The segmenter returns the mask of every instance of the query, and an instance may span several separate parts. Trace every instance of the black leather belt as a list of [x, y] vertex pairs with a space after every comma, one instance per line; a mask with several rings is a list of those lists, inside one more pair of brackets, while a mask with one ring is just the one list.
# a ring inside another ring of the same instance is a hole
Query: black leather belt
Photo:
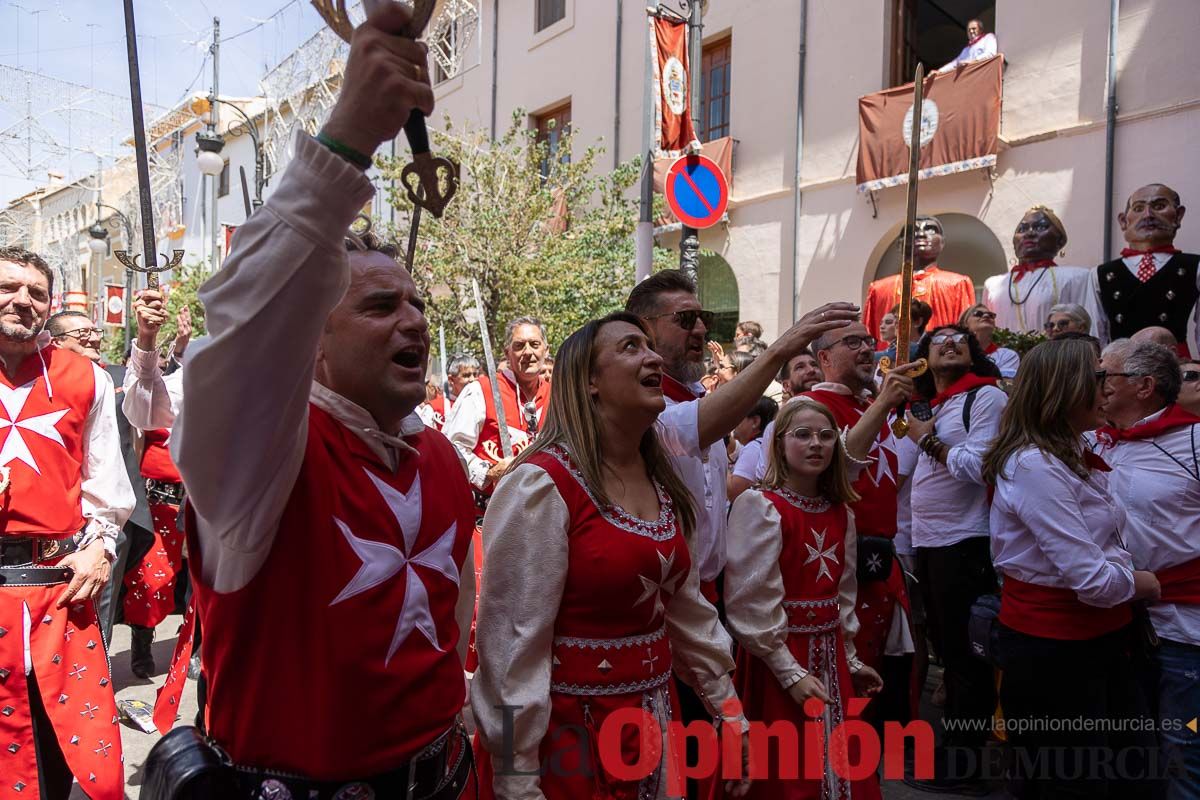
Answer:
[[73, 571], [69, 568], [55, 567], [0, 567], [0, 586], [48, 586], [69, 583], [73, 575]]
[[13, 567], [34, 566], [75, 552], [78, 548], [78, 534], [59, 539], [11, 536], [0, 536], [0, 567]]
[[173, 505], [181, 505], [185, 495], [183, 483], [178, 482], [172, 482], [153, 479], [146, 479], [146, 492], [148, 501]]
[[462, 727], [455, 726], [402, 767], [384, 774], [358, 781], [316, 781], [271, 771], [237, 766], [237, 782], [248, 798], [270, 798], [274, 800], [358, 800], [362, 798], [376, 798], [380, 800], [455, 800], [461, 796], [471, 780], [474, 766], [470, 741]]

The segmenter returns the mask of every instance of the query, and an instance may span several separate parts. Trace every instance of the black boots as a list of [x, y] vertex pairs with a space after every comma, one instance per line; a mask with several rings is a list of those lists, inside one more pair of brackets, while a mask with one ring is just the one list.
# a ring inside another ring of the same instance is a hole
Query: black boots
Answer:
[[154, 637], [154, 628], [131, 625], [131, 671], [137, 678], [148, 679], [154, 674], [155, 668], [151, 647]]

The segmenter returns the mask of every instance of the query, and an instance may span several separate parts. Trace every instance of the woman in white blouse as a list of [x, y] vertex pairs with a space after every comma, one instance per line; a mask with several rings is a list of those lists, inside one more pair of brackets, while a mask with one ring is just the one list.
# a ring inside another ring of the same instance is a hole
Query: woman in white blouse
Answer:
[[[471, 701], [484, 753], [480, 759], [480, 796], [520, 800], [598, 800], [671, 797], [663, 761], [641, 781], [614, 777], [599, 747], [599, 733], [609, 716], [622, 709], [640, 709], [662, 729], [680, 715], [671, 679], [672, 669], [705, 700], [712, 715], [745, 719], [728, 704], [733, 700], [731, 643], [711, 605], [701, 596], [688, 545], [697, 519], [688, 490], [671, 466], [670, 453], [699, 455], [697, 425], [655, 426], [664, 411], [662, 359], [652, 350], [643, 321], [622, 312], [585, 325], [562, 344], [555, 363], [549, 412], [537, 441], [516, 460], [492, 496], [483, 524], [485, 554], [476, 637], [479, 665], [472, 682]], [[645, 741], [627, 728], [617, 747], [624, 764], [637, 764], [656, 742]], [[698, 403], [674, 405], [666, 414], [696, 415]], [[749, 785], [730, 787], [740, 797]]]
[[1104, 377], [1092, 346], [1083, 340], [1056, 340], [1036, 346], [1024, 358], [996, 440], [984, 459], [983, 478], [996, 486], [990, 519], [994, 566], [1003, 576], [998, 650], [1004, 671], [1000, 695], [1010, 744], [1025, 754], [1013, 764], [1048, 765], [1047, 774], [1018, 775], [1020, 798], [1102, 798], [1151, 797], [1146, 780], [1122, 781], [1122, 774], [1139, 775], [1136, 750], [1120, 755], [1126, 765], [1114, 774], [1094, 765], [1095, 752], [1117, 753], [1123, 748], [1154, 748], [1154, 732], [1144, 703], [1131, 658], [1138, 643], [1132, 601], [1157, 598], [1160, 589], [1153, 573], [1135, 570], [1120, 537], [1125, 514], [1109, 494], [1106, 465], [1083, 447], [1082, 434], [1099, 426]]
[[996, 327], [997, 314], [982, 304], [977, 304], [965, 310], [958, 321], [959, 325], [966, 328], [974, 335], [990, 360], [996, 365], [1004, 379], [1010, 380], [1016, 375], [1020, 362], [1020, 355], [1010, 348], [1000, 346], [992, 340]]
[[[812, 698], [825, 707], [826, 735], [845, 720], [847, 699], [863, 694], [876, 694], [883, 686], [879, 675], [856, 657], [853, 638], [859, 627], [855, 614], [856, 590], [856, 530], [847, 503], [858, 500], [847, 474], [847, 459], [832, 412], [814, 400], [803, 397], [792, 399], [777, 417], [771, 438], [763, 442], [768, 467], [761, 488], [747, 490], [734, 501], [729, 522], [729, 556], [725, 573], [725, 609], [730, 627], [741, 645], [736, 682], [748, 717], [772, 725], [777, 722], [791, 723], [801, 735], [793, 759], [800, 761], [811, 746], [803, 742], [808, 719], [804, 706]], [[768, 777], [751, 785], [750, 797], [774, 800], [804, 800], [827, 797], [878, 798], [880, 790], [876, 776], [852, 783], [833, 772], [826, 752], [822, 778], [783, 777], [779, 765], [787, 760], [773, 749], [768, 754]]]

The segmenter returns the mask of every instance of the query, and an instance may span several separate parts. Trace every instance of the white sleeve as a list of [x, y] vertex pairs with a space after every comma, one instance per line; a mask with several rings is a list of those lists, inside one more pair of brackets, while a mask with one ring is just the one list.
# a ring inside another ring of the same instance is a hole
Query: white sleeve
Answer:
[[756, 473], [763, 454], [763, 440], [759, 439], [750, 442], [740, 451], [732, 471], [733, 476], [740, 477], [752, 483], [756, 480]]
[[1091, 269], [1089, 276], [1089, 295], [1091, 299], [1090, 305], [1084, 304], [1089, 312], [1093, 314], [1093, 322], [1092, 335], [1099, 339], [1102, 347], [1107, 345], [1110, 341], [1110, 331], [1108, 317], [1102, 308], [1098, 269]]
[[760, 491], [751, 489], [741, 494], [733, 503], [729, 520], [728, 558], [725, 571], [724, 585], [726, 617], [731, 631], [741, 645], [766, 664], [781, 684], [801, 673], [801, 666], [787, 647], [788, 619], [783, 607], [784, 586], [779, 564], [782, 545], [781, 521], [778, 510]]
[[761, 481], [765, 476], [768, 464], [769, 450], [774, 439], [774, 430], [775, 422], [771, 421], [765, 428], [761, 440], [763, 444], [754, 474], [754, 481]]
[[478, 381], [468, 384], [454, 402], [451, 410], [443, 426], [443, 433], [455, 447], [465, 462], [467, 469], [468, 478], [473, 486], [478, 489], [483, 489], [486, 483], [486, 474], [492, 466], [490, 462], [478, 456], [474, 451], [478, 442], [478, 438], [486, 417], [486, 405], [481, 385]]
[[495, 768], [494, 789], [497, 800], [542, 800], [539, 784], [539, 747], [548, 729], [550, 714], [550, 690], [554, 628], [565, 584], [568, 562], [569, 512], [551, 477], [538, 466], [524, 463], [500, 479], [483, 521], [485, 555], [476, 629], [476, 646], [479, 662], [471, 684], [471, 703], [482, 745], [491, 754]]
[[999, 348], [993, 355], [993, 361], [997, 366], [1000, 371], [1003, 378], [1010, 379], [1014, 378], [1018, 371], [1020, 363], [1020, 355], [1015, 351], [1008, 348]]
[[946, 462], [947, 471], [957, 480], [984, 485], [982, 474], [983, 457], [998, 433], [1002, 414], [1007, 398], [1003, 391], [995, 388], [985, 387], [976, 394], [970, 413], [970, 429], [964, 442], [949, 449]]
[[238, 229], [236, 246], [223, 268], [201, 288], [209, 335], [191, 343], [182, 376], [184, 394], [196, 401], [184, 403], [173, 430], [171, 450], [198, 518], [205, 576], [210, 581], [222, 570], [233, 582], [222, 587], [227, 592], [247, 582], [266, 556], [303, 459], [307, 433], [308, 404], [318, 344], [328, 315], [346, 291], [350, 277], [343, 235], [374, 191], [369, 180], [358, 170], [301, 132], [295, 139], [295, 153], [271, 198]]
[[984, 60], [998, 54], [998, 42], [994, 33], [987, 33], [982, 39], [979, 44], [981, 49], [976, 60]]
[[173, 393], [160, 369], [157, 350], [144, 351], [134, 343], [125, 377], [122, 410], [132, 426], [143, 431], [172, 427], [181, 405], [180, 384], [178, 380], [173, 381], [176, 387]]
[[699, 416], [700, 400], [695, 400], [681, 403], [669, 404], [659, 416], [655, 426], [660, 442], [668, 454], [674, 457], [683, 457], [702, 458], [699, 437]]
[[85, 422], [83, 462], [81, 466], [81, 507], [86, 523], [81, 545], [89, 544], [97, 538], [102, 538], [111, 561], [115, 559], [117, 538], [120, 529], [132, 512], [136, 501], [124, 462], [116, 420], [114, 386], [111, 378], [107, 372], [93, 364], [95, 387], [94, 399]]

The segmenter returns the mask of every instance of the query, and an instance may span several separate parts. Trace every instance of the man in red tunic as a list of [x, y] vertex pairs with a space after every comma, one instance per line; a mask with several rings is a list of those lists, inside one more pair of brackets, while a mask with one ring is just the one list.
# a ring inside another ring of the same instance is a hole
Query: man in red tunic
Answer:
[[481, 374], [477, 380], [466, 385], [456, 400], [444, 426], [444, 432], [466, 460], [470, 482], [481, 492], [489, 494], [514, 457], [531, 442], [539, 429], [550, 397], [550, 383], [541, 376], [542, 362], [549, 349], [542, 323], [534, 317], [525, 316], [509, 321], [505, 330], [504, 356], [509, 366], [498, 370], [496, 376], [512, 451], [504, 454], [500, 439], [498, 419], [490, 380]]
[[[975, 303], [975, 291], [973, 282], [968, 276], [943, 270], [937, 264], [945, 244], [945, 239], [941, 224], [937, 217], [922, 217], [915, 219], [915, 271], [913, 277], [913, 297], [931, 305], [933, 314], [929, 324], [930, 328], [955, 323], [966, 309]], [[879, 323], [900, 299], [900, 276], [896, 274], [879, 279], [870, 284], [863, 310], [863, 322], [873, 337], [880, 339]]]
[[897, 442], [888, 423], [890, 413], [910, 396], [913, 382], [896, 371], [889, 373], [877, 400], [872, 400], [875, 343], [864, 325], [857, 323], [824, 334], [812, 344], [826, 380], [804, 394], [828, 407], [845, 434], [848, 455], [860, 460], [861, 471], [853, 485], [861, 499], [852, 506], [859, 539], [859, 562], [856, 613], [861, 627], [855, 639], [859, 658], [883, 677], [884, 690], [873, 702], [871, 712], [874, 719], [906, 722], [911, 717], [910, 678], [914, 647], [907, 615], [908, 598], [900, 564], [891, 541], [897, 532], [898, 473]]
[[413, 413], [422, 400], [430, 340], [423, 302], [409, 274], [370, 236], [343, 237], [374, 189], [362, 170], [379, 144], [396, 136], [412, 110], [433, 111], [425, 46], [402, 36], [411, 15], [401, 4], [384, 4], [355, 32], [340, 97], [319, 137], [297, 134], [294, 155], [272, 197], [239, 229], [232, 257], [202, 291], [210, 336], [192, 344], [183, 375], [185, 398], [173, 432], [172, 452], [188, 490], [189, 559], [203, 638], [201, 660], [208, 687], [207, 733], [236, 767], [238, 790], [223, 797], [460, 797], [471, 763], [458, 720], [465, 696], [459, 616], [471, 612], [471, 570], [463, 573], [474, 517], [468, 483], [452, 445]]
[[123, 770], [117, 712], [95, 602], [109, 578], [119, 529], [133, 508], [134, 497], [121, 459], [111, 378], [88, 358], [50, 345], [50, 335], [45, 331], [54, 274], [42, 257], [21, 248], [0, 247], [0, 549], [0, 799], [35, 797], [66, 800], [74, 777], [91, 800], [123, 799]]

